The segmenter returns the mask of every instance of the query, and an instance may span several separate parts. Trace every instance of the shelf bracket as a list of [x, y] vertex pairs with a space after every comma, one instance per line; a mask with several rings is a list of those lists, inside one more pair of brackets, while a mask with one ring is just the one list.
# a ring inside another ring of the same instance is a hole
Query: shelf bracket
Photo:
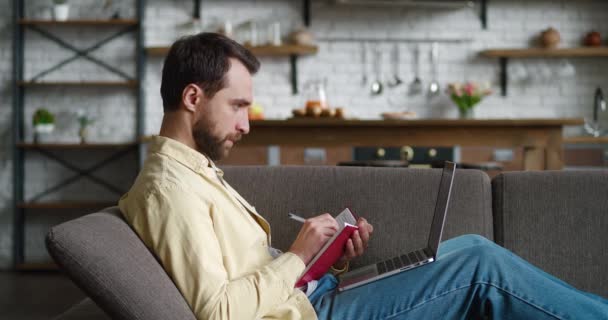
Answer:
[[310, 26], [310, 21], [311, 5], [311, 1], [309, 0], [303, 0], [302, 7], [303, 17], [303, 21], [305, 26], [308, 27]]
[[500, 77], [501, 95], [504, 97], [508, 96], [507, 95], [508, 79], [508, 70], [507, 72], [508, 66], [508, 58], [506, 57], [501, 57], [499, 58], [500, 70]]
[[289, 56], [290, 62], [291, 72], [290, 76], [291, 78], [292, 94], [297, 96], [298, 92], [298, 87], [297, 66], [297, 60], [298, 56], [294, 54], [293, 54]]
[[487, 0], [479, 0], [480, 6], [480, 12], [479, 12], [482, 29], [486, 30], [488, 29], [487, 22]]
[[201, 4], [201, 0], [193, 0], [194, 2], [194, 6], [192, 16], [193, 19], [198, 21], [201, 17], [200, 18]]

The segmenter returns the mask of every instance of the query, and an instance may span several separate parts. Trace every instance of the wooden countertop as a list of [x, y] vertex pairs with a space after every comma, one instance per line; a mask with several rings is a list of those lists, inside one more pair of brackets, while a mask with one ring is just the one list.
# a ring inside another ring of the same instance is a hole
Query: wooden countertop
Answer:
[[366, 120], [344, 119], [308, 118], [295, 118], [284, 120], [254, 120], [250, 122], [252, 128], [259, 127], [274, 127], [278, 128], [283, 127], [489, 127], [493, 126], [498, 127], [536, 127], [559, 126], [570, 126], [583, 125], [585, 121], [581, 118], [550, 118], [510, 119], [423, 119], [401, 120]]
[[591, 136], [578, 136], [574, 137], [564, 137], [564, 143], [567, 144], [608, 144], [608, 136], [593, 137]]

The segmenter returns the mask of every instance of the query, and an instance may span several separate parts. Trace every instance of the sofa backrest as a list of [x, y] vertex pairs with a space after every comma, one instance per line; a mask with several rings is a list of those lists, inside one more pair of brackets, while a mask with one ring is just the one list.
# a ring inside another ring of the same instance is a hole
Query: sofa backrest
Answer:
[[566, 171], [510, 172], [501, 174], [492, 181], [496, 241], [533, 264], [578, 288], [608, 297], [608, 248], [608, 170], [604, 171]]
[[[376, 228], [366, 256], [353, 264], [367, 263], [391, 256], [404, 250], [419, 248], [426, 244], [441, 174], [440, 169], [359, 168], [347, 167], [225, 167], [225, 178], [271, 222], [274, 245], [286, 250], [299, 231], [300, 225], [286, 216], [289, 211], [308, 216], [322, 212], [336, 213], [347, 206], [368, 219]], [[124, 220], [117, 208], [111, 208], [54, 226], [47, 236], [47, 248], [55, 260], [77, 285], [114, 319], [195, 319], [178, 290], [152, 254]], [[492, 239], [491, 201], [490, 180], [483, 172], [471, 170], [457, 170], [447, 219], [444, 239], [467, 233], [477, 233]]]
[[[288, 218], [286, 213], [291, 212], [307, 217], [326, 212], [335, 215], [348, 206], [357, 214], [366, 218], [375, 228], [373, 238], [365, 255], [353, 262], [354, 266], [376, 262], [407, 250], [417, 249], [426, 245], [441, 175], [441, 169], [417, 169], [356, 167], [295, 166], [257, 167], [236, 166], [223, 168], [226, 180], [270, 222], [272, 229], [272, 245], [283, 250], [287, 250], [301, 227], [299, 223]], [[457, 170], [444, 233], [444, 240], [463, 234], [474, 233], [493, 239], [490, 180], [485, 173], [475, 170]]]
[[51, 228], [46, 239], [47, 249], [56, 262], [79, 287], [85, 292], [113, 319], [144, 319], [149, 320], [178, 319], [196, 319], [177, 288], [149, 250], [125, 221], [116, 206], [97, 213], [87, 215]]

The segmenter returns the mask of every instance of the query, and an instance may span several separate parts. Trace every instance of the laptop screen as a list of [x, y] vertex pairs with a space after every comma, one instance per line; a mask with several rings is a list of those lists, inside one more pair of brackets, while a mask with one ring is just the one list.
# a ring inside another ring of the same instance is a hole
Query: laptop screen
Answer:
[[440, 243], [449, 201], [450, 197], [455, 169], [455, 163], [446, 161], [444, 167], [441, 178], [435, 208], [435, 210], [429, 236], [427, 249], [430, 249], [434, 256], [436, 256], [439, 244]]

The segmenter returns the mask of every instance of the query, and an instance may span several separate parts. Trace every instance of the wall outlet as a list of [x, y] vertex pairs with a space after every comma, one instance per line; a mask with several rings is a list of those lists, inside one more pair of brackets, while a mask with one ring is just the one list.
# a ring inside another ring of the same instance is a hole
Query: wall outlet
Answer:
[[304, 151], [304, 160], [305, 164], [310, 165], [321, 165], [326, 163], [327, 156], [326, 154], [326, 150], [322, 148], [305, 148]]
[[514, 157], [514, 154], [512, 149], [495, 149], [494, 152], [494, 161], [505, 162], [513, 161]]

